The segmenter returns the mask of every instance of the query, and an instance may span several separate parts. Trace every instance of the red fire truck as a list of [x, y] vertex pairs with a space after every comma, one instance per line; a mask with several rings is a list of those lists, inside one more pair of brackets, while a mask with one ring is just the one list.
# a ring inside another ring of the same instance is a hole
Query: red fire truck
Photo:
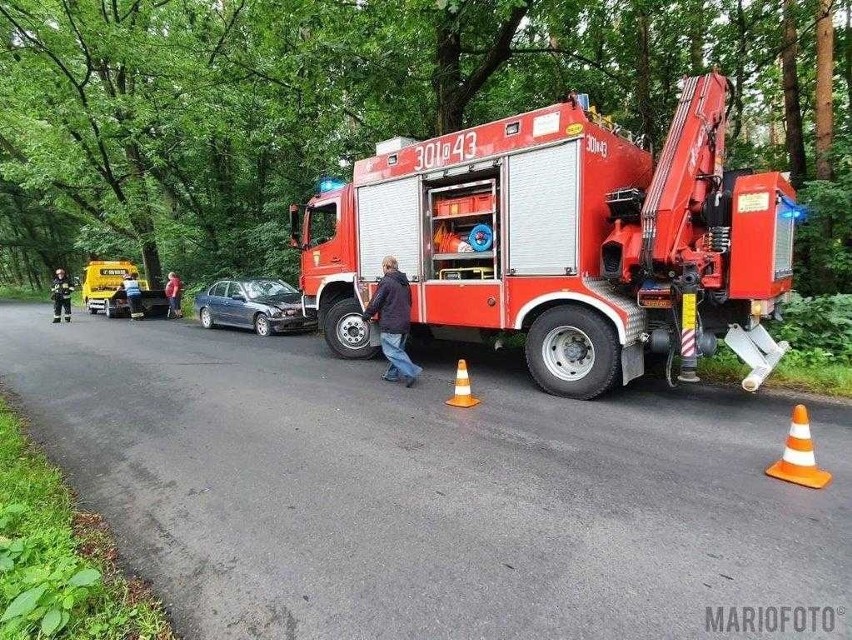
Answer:
[[643, 375], [647, 354], [667, 355], [669, 380], [674, 356], [680, 356], [679, 381], [695, 382], [697, 357], [714, 353], [718, 334], [753, 368], [742, 386], [754, 392], [790, 346], [775, 343], [759, 322], [774, 313], [792, 287], [793, 224], [801, 213], [790, 185], [780, 174], [722, 170], [728, 79], [715, 73], [684, 80], [681, 99], [656, 168], [640, 141], [596, 113], [584, 95], [571, 95], [565, 102], [422, 142], [398, 138], [378, 144], [376, 156], [356, 162], [352, 184], [326, 183], [307, 205], [291, 205], [292, 243], [302, 250], [300, 282], [306, 313], [318, 313], [328, 346], [342, 358], [370, 358], [378, 349], [361, 314], [380, 277], [383, 256], [394, 255], [411, 283], [413, 331], [441, 339], [477, 340], [517, 332], [526, 333], [526, 357], [532, 378], [548, 393], [586, 400]]

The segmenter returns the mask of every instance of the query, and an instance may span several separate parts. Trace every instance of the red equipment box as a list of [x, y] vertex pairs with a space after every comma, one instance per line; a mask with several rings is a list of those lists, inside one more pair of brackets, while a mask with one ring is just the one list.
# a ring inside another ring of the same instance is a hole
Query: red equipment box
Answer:
[[481, 213], [484, 214], [492, 212], [495, 208], [495, 199], [493, 193], [485, 193], [453, 198], [443, 199], [436, 201], [434, 216], [439, 217], [458, 216]]
[[781, 195], [793, 199], [796, 192], [778, 172], [742, 176], [737, 179], [733, 195], [729, 288], [729, 294], [732, 299], [772, 299], [792, 289], [793, 232], [795, 220], [781, 204]]

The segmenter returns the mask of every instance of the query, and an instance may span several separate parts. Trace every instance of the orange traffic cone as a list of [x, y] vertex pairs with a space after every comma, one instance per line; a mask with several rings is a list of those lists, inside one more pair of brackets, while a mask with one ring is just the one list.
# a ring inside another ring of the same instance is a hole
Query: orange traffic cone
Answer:
[[819, 469], [816, 465], [814, 451], [810, 433], [808, 414], [805, 406], [800, 404], [794, 408], [791, 426], [782, 459], [766, 469], [766, 475], [804, 486], [817, 489], [823, 488], [830, 482], [832, 477], [829, 472]]
[[457, 375], [456, 379], [454, 396], [450, 399], [446, 401], [447, 405], [458, 407], [471, 407], [480, 403], [480, 400], [472, 396], [470, 386], [466, 363], [464, 359], [460, 359], [458, 363]]

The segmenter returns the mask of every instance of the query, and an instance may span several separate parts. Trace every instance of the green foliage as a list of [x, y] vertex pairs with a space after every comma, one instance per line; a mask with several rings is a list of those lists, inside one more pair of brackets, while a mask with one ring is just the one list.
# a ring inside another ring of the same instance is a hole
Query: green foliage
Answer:
[[784, 322], [770, 324], [770, 329], [776, 338], [789, 341], [793, 348], [792, 359], [810, 366], [820, 366], [826, 364], [838, 364], [852, 366], [852, 294], [840, 294], [831, 296], [820, 296], [804, 298], [795, 294], [793, 300], [783, 308]]
[[[92, 568], [82, 568], [78, 558], [67, 557], [61, 559], [54, 565], [24, 567], [17, 582], [12, 578], [2, 586], [5, 598], [14, 597], [0, 618], [3, 632], [11, 635], [22, 632], [31, 633], [38, 629], [46, 636], [51, 636], [59, 632], [67, 625], [73, 614], [78, 615], [86, 611], [77, 604], [86, 604], [98, 593], [103, 590], [100, 572]], [[38, 542], [49, 545], [56, 541], [48, 539]], [[19, 556], [18, 561], [25, 565], [26, 556]], [[29, 543], [25, 540], [20, 540], [25, 548]], [[8, 572], [13, 576], [14, 566]], [[40, 551], [35, 544], [35, 554]]]
[[809, 181], [799, 195], [800, 200], [808, 205], [810, 209], [808, 221], [797, 229], [795, 273], [797, 289], [809, 295], [842, 292], [852, 292], [852, 137], [846, 135], [837, 140], [832, 155], [835, 181]]
[[[356, 2], [265, 0], [249, 3], [145, 3], [120, 1], [107, 6], [51, 0], [22, 0], [2, 5], [0, 22], [12, 36], [8, 54], [0, 59], [0, 239], [0, 282], [38, 286], [58, 262], [76, 272], [88, 254], [142, 261], [141, 243], [148, 243], [145, 260], [157, 254], [165, 271], [176, 270], [191, 284], [234, 273], [261, 273], [295, 279], [296, 257], [286, 249], [286, 213], [289, 202], [304, 202], [321, 173], [348, 173], [354, 160], [371, 154], [374, 142], [399, 134], [422, 138], [435, 134], [439, 113], [443, 70], [436, 61], [440, 33], [459, 38], [459, 78], [470, 78], [488, 59], [500, 27], [514, 9], [526, 9], [526, 17], [513, 37], [508, 61], [491, 69], [464, 108], [463, 124], [474, 124], [549, 104], [572, 90], [588, 91], [597, 107], [634, 132], [648, 131], [659, 150], [678, 96], [678, 82], [684, 73], [702, 73], [717, 63], [735, 82], [729, 155], [733, 164], [784, 170], [785, 151], [777, 130], [781, 84], [776, 66], [780, 4], [725, 0], [634, 0], [630, 2], [558, 0], [480, 2], [472, 0]], [[817, 212], [801, 231], [797, 275], [806, 294], [840, 292], [849, 280], [849, 249], [842, 230], [848, 227], [848, 173], [838, 159], [838, 183], [809, 186], [804, 195]], [[637, 81], [637, 16], [649, 17], [649, 97], [652, 108], [639, 108]], [[814, 42], [802, 35], [800, 77], [805, 114], [812, 113]], [[807, 25], [816, 8], [813, 0], [794, 6], [800, 25]], [[819, 244], [830, 226], [838, 242]]]
[[0, 638], [12, 640], [35, 638], [82, 638], [158, 637], [158, 633], [168, 633], [164, 618], [147, 603], [133, 604], [126, 602], [124, 582], [117, 578], [105, 583], [96, 559], [80, 557], [70, 523], [72, 516], [70, 497], [56, 469], [48, 465], [44, 458], [27, 448], [19, 433], [19, 422], [0, 399]]
[[[728, 145], [732, 160], [760, 168], [784, 168], [784, 149], [773, 127], [781, 120], [777, 52], [780, 5], [729, 0], [686, 0], [680, 3], [555, 0], [480, 2], [471, 0], [356, 2], [265, 0], [249, 3], [145, 3], [122, 1], [109, 4], [22, 0], [2, 5], [0, 22], [11, 34], [9, 54], [0, 58], [0, 185], [0, 238], [12, 237], [14, 246], [0, 245], [0, 280], [16, 286], [47, 275], [58, 262], [76, 272], [88, 254], [142, 260], [141, 244], [146, 241], [166, 269], [179, 271], [187, 281], [200, 282], [231, 273], [260, 272], [292, 278], [296, 260], [286, 249], [285, 215], [289, 202], [304, 202], [320, 174], [348, 172], [354, 160], [371, 154], [374, 142], [397, 134], [425, 138], [435, 134], [441, 102], [437, 94], [444, 70], [435, 63], [440, 33], [459, 37], [459, 78], [469, 78], [487, 62], [500, 27], [514, 9], [528, 10], [514, 37], [508, 61], [491, 69], [466, 106], [462, 123], [474, 124], [549, 104], [572, 90], [587, 91], [598, 108], [632, 131], [649, 131], [658, 150], [678, 96], [677, 84], [684, 73], [702, 73], [717, 63], [734, 78], [738, 92], [731, 127], [741, 134]], [[640, 109], [637, 96], [637, 18], [649, 17], [650, 109]], [[819, 289], [821, 270], [846, 269], [842, 256], [825, 250], [800, 267], [806, 293], [826, 292], [845, 275]], [[813, 47], [810, 38], [802, 38], [800, 75], [806, 114], [812, 100]], [[840, 211], [840, 194], [814, 186], [812, 201], [822, 210]], [[813, 0], [795, 6], [802, 26], [814, 12]]]

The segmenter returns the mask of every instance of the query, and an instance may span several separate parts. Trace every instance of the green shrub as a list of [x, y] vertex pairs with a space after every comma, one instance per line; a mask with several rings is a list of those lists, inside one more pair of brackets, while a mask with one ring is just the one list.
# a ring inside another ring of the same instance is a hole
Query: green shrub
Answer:
[[816, 180], [807, 183], [798, 193], [798, 199], [809, 207], [808, 219], [797, 227], [795, 243], [794, 279], [797, 289], [808, 295], [849, 292], [852, 279], [852, 135], [837, 136], [831, 155], [835, 176], [835, 181]]
[[802, 297], [794, 293], [792, 301], [782, 309], [783, 322], [772, 322], [768, 324], [768, 329], [777, 340], [788, 340], [793, 348], [788, 356], [791, 360], [807, 366], [820, 366], [826, 364], [839, 364], [852, 365], [852, 294], [839, 294], [828, 296]]

